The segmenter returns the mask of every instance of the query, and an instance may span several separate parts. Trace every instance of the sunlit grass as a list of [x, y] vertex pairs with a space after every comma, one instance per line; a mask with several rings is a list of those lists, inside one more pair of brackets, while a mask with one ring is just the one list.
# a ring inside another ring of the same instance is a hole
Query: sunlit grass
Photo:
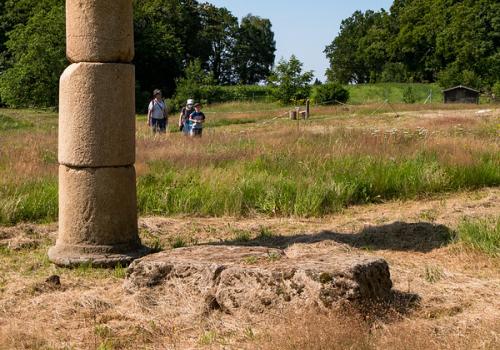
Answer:
[[486, 253], [490, 255], [500, 257], [500, 215], [495, 218], [477, 219], [463, 219], [457, 230], [457, 240], [468, 246]]
[[[396, 199], [415, 199], [442, 193], [500, 185], [500, 148], [495, 133], [498, 117], [477, 118], [474, 113], [445, 107], [446, 115], [438, 117], [424, 105], [416, 105], [403, 117], [381, 114], [377, 106], [358, 106], [353, 114], [342, 107], [314, 107], [311, 120], [298, 122], [266, 116], [266, 112], [253, 113], [252, 109], [271, 109], [278, 106], [262, 103], [232, 103], [206, 108], [218, 112], [208, 116], [203, 139], [191, 139], [179, 133], [171, 133], [165, 136], [153, 137], [147, 127], [143, 115], [137, 119], [137, 161], [139, 211], [143, 215], [164, 215], [191, 214], [207, 216], [250, 216], [256, 214], [307, 217], [329, 215], [353, 204], [372, 203]], [[22, 221], [53, 221], [57, 219], [57, 135], [53, 128], [56, 115], [47, 112], [3, 110], [14, 121], [37, 120], [40, 124], [36, 128], [4, 133], [0, 140], [0, 223], [11, 224]], [[420, 118], [420, 110], [433, 116]], [[171, 115], [171, 126], [175, 128], [176, 118]]]
[[[405, 101], [403, 97], [405, 89], [411, 87], [414, 96], [417, 103], [431, 102], [436, 103], [441, 103], [443, 99], [442, 89], [436, 84], [420, 84], [398, 83], [380, 83], [376, 84], [360, 84], [347, 86], [350, 96], [349, 103], [356, 104], [379, 103], [387, 100], [391, 103], [401, 103]], [[430, 97], [432, 91], [432, 101]]]

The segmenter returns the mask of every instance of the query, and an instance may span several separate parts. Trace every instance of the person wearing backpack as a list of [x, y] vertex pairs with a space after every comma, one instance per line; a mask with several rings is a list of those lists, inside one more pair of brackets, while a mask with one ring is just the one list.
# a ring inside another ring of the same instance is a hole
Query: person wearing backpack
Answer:
[[150, 103], [148, 107], [148, 126], [152, 127], [153, 134], [160, 133], [165, 133], [168, 125], [168, 119], [167, 108], [166, 103], [162, 100], [162, 94], [160, 90], [156, 89], [153, 93], [154, 98]]
[[191, 127], [190, 120], [189, 122], [189, 117], [194, 111], [194, 110], [193, 106], [194, 102], [192, 99], [188, 99], [185, 107], [182, 108], [181, 113], [179, 119], [179, 128], [185, 135], [189, 135]]

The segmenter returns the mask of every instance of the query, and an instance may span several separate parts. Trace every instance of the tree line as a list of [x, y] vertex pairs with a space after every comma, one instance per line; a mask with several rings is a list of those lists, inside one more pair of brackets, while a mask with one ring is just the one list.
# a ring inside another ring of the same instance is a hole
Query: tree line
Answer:
[[404, 82], [438, 82], [445, 88], [461, 84], [484, 90], [490, 90], [495, 84], [500, 84], [500, 2], [493, 0], [395, 0], [389, 11], [356, 11], [353, 15], [342, 22], [339, 34], [325, 50], [330, 63], [327, 75], [329, 80], [344, 83]]
[[[167, 96], [173, 95], [178, 81], [184, 76], [187, 67], [197, 61], [213, 83], [219, 85], [254, 84], [266, 79], [270, 74], [275, 58], [276, 45], [270, 20], [249, 14], [240, 21], [227, 9], [194, 0], [134, 0], [134, 20], [136, 83], [137, 106], [145, 104], [154, 88], [161, 88]], [[42, 107], [55, 106], [57, 102], [59, 77], [68, 63], [65, 56], [65, 21], [64, 0], [7, 0], [0, 3], [0, 103], [12, 106], [35, 106]]]
[[[357, 11], [342, 22], [339, 35], [324, 49], [331, 66], [327, 71], [328, 85], [311, 87], [313, 72], [302, 72], [302, 64], [294, 55], [288, 60], [283, 59], [274, 66], [276, 45], [270, 20], [249, 14], [240, 21], [227, 9], [194, 0], [134, 0], [134, 17], [137, 111], [144, 111], [153, 89], [161, 88], [166, 96], [171, 96], [171, 106], [178, 108], [188, 97], [209, 102], [219, 102], [251, 95], [268, 96], [285, 104], [293, 103], [311, 97], [318, 102], [345, 101], [348, 95], [342, 84], [389, 82], [438, 82], [445, 88], [461, 84], [500, 95], [500, 2], [492, 0], [395, 0], [389, 11]], [[64, 0], [5, 0], [0, 3], [0, 105], [45, 107], [57, 105], [59, 76], [68, 64], [65, 55], [65, 27]], [[266, 81], [266, 87], [247, 86]], [[225, 89], [221, 87], [239, 85], [237, 89]]]

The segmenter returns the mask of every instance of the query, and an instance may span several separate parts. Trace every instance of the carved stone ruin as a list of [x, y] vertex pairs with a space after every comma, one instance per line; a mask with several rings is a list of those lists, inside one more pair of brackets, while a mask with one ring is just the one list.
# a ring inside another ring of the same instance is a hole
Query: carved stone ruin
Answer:
[[125, 265], [148, 252], [142, 245], [138, 236], [135, 171], [135, 70], [131, 63], [134, 53], [132, 0], [66, 0], [66, 24], [67, 56], [71, 64], [61, 76], [59, 110], [59, 233], [56, 245], [49, 250], [49, 259], [58, 265], [72, 266], [84, 263], [101, 266]]
[[198, 309], [201, 314], [213, 310], [220, 310], [228, 314], [237, 314], [241, 312], [261, 313], [274, 309], [274, 312], [288, 308], [318, 307], [322, 310], [348, 303], [355, 306], [369, 302], [388, 301], [391, 297], [392, 284], [388, 265], [385, 260], [367, 255], [354, 254], [338, 247], [317, 245], [307, 246], [295, 245], [285, 249], [230, 245], [228, 246], [199, 246], [177, 249], [148, 256], [134, 261], [128, 269], [124, 286], [125, 290], [142, 298], [163, 302], [181, 309], [189, 307], [191, 313]]

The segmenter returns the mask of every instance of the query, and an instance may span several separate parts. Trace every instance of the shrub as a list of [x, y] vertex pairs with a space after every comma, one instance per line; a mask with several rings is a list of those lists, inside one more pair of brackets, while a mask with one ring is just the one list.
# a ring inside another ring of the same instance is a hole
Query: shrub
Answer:
[[175, 96], [170, 100], [169, 107], [175, 110], [179, 110], [186, 103], [187, 99], [193, 99], [198, 102], [206, 103], [210, 103], [212, 96], [217, 94], [218, 87], [214, 85], [214, 80], [212, 75], [203, 70], [200, 60], [196, 59], [188, 64], [184, 73], [184, 77], [177, 80], [177, 88]]
[[224, 91], [224, 99], [220, 101], [215, 101], [218, 102], [241, 101], [268, 101], [272, 98], [271, 94], [272, 92], [269, 86], [251, 85], [239, 85], [235, 86], [225, 86], [221, 87], [221, 90]]
[[500, 81], [499, 81], [495, 83], [492, 88], [492, 93], [494, 96], [494, 100], [495, 102], [499, 102], [500, 100]]
[[271, 102], [275, 100], [272, 95], [272, 91], [269, 86], [249, 85], [223, 86], [213, 85], [200, 85], [186, 88], [181, 86], [177, 91], [176, 95], [167, 103], [172, 110], [180, 110], [185, 104], [189, 97], [206, 104], [231, 102], [236, 101], [242, 102], [253, 101]]
[[348, 101], [349, 97], [349, 92], [338, 83], [326, 83], [328, 84], [319, 85], [315, 86], [313, 90], [312, 99], [314, 103], [319, 104], [329, 105], [339, 103], [344, 103]]
[[403, 101], [408, 104], [412, 104], [416, 102], [416, 98], [412, 87], [410, 86], [409, 86], [405, 88], [403, 92]]
[[309, 71], [302, 73], [303, 63], [298, 60], [296, 56], [292, 55], [289, 61], [282, 59], [278, 64], [269, 78], [270, 83], [273, 88], [273, 96], [279, 101], [284, 104], [289, 104], [299, 100], [308, 98], [311, 90], [310, 83], [313, 77], [313, 73]]
[[253, 85], [227, 86], [222, 86], [216, 85], [211, 74], [204, 71], [199, 60], [195, 60], [188, 65], [185, 71], [185, 76], [177, 81], [177, 88], [175, 96], [167, 102], [168, 107], [175, 111], [180, 110], [185, 104], [188, 98], [204, 104], [219, 103], [234, 101], [252, 101], [256, 99], [267, 100], [271, 94], [270, 87]]
[[472, 88], [479, 89], [481, 88], [482, 82], [479, 76], [474, 72], [470, 70], [465, 69], [465, 70], [456, 64], [453, 64], [438, 74], [438, 81], [440, 85], [444, 88], [448, 88], [460, 85], [464, 85]]

